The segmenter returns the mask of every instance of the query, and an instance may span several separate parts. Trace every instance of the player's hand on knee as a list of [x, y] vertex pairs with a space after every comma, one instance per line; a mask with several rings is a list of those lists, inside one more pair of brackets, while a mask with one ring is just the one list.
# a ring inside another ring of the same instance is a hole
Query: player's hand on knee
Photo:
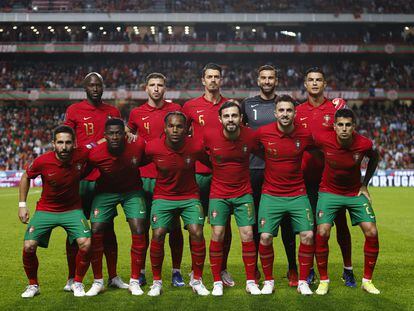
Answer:
[[21, 222], [25, 224], [27, 224], [29, 220], [30, 216], [29, 210], [28, 210], [27, 206], [19, 206], [18, 216]]

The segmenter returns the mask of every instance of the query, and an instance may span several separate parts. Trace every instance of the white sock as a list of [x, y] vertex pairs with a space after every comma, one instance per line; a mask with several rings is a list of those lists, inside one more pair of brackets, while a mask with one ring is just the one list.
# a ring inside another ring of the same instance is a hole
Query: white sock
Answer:
[[172, 271], [172, 273], [178, 272], [181, 273], [181, 271], [182, 270], [173, 268]]
[[353, 270], [353, 268], [351, 265], [350, 267], [344, 266], [344, 269], [347, 270]]

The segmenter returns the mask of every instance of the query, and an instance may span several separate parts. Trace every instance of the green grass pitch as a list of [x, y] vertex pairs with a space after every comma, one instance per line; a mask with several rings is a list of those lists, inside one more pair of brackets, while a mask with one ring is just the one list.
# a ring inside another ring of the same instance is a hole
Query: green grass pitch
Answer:
[[[0, 189], [1, 214], [0, 286], [0, 310], [239, 310], [414, 310], [414, 264], [412, 231], [414, 227], [414, 189], [400, 188], [371, 188], [380, 236], [380, 254], [374, 277], [374, 284], [381, 290], [381, 294], [377, 296], [367, 294], [360, 289], [363, 260], [363, 235], [358, 227], [352, 228], [354, 269], [358, 282], [358, 289], [346, 288], [341, 281], [342, 263], [334, 232], [330, 241], [331, 248], [329, 267], [331, 282], [330, 293], [322, 298], [317, 296], [301, 297], [295, 290], [287, 286], [286, 271], [286, 258], [279, 238], [275, 238], [275, 272], [276, 291], [274, 295], [253, 297], [246, 294], [244, 288], [244, 271], [241, 257], [240, 242], [233, 222], [233, 241], [229, 259], [229, 270], [236, 280], [236, 288], [225, 288], [224, 297], [197, 297], [188, 286], [184, 288], [174, 288], [170, 285], [171, 265], [168, 243], [166, 243], [166, 253], [163, 271], [164, 283], [164, 292], [162, 296], [154, 298], [146, 296], [132, 297], [127, 290], [117, 290], [109, 289], [97, 297], [74, 298], [70, 293], [65, 293], [62, 289], [66, 281], [67, 273], [65, 254], [65, 232], [59, 228], [53, 232], [49, 249], [38, 249], [39, 263], [39, 278], [42, 294], [32, 299], [25, 300], [19, 297], [26, 285], [26, 277], [23, 270], [21, 258], [23, 235], [26, 227], [19, 222], [17, 215], [17, 189]], [[125, 281], [129, 281], [129, 251], [130, 243], [129, 230], [120, 210], [116, 221], [116, 229], [119, 246], [119, 258], [118, 267], [119, 273]], [[188, 283], [187, 273], [191, 270], [187, 236], [185, 232], [185, 249], [182, 270]], [[31, 189], [28, 202], [31, 211], [34, 211], [35, 203], [40, 193], [40, 189]], [[203, 281], [211, 290], [212, 280], [207, 257]], [[91, 285], [92, 277], [90, 269], [85, 279], [86, 290]], [[205, 233], [208, 245], [210, 230], [206, 224]], [[151, 281], [150, 267], [147, 261], [147, 279]], [[144, 291], [148, 292], [148, 286], [144, 286]]]

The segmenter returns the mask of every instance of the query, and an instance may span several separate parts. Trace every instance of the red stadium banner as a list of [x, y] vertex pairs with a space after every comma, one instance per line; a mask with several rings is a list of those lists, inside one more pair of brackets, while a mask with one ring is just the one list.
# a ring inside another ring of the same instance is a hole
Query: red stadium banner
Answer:
[[55, 43], [35, 44], [18, 43], [14, 44], [0, 44], [0, 53], [194, 53], [278, 53], [324, 53], [355, 54], [359, 53], [388, 54], [414, 54], [414, 46], [410, 45], [395, 45], [391, 44], [379, 45], [358, 45], [320, 44], [316, 45], [304, 44], [294, 44], [290, 45], [282, 44], [247, 44], [243, 43], [237, 44], [137, 44], [133, 43], [127, 44], [91, 44], [69, 43]]

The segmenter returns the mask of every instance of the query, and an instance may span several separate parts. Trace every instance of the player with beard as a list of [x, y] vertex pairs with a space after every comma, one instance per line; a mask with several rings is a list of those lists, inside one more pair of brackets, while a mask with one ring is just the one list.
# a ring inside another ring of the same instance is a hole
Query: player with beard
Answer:
[[[308, 100], [297, 107], [296, 122], [309, 129], [314, 136], [319, 136], [333, 132], [333, 124], [335, 112], [339, 109], [344, 107], [344, 101], [338, 97], [331, 102], [323, 95], [327, 84], [322, 70], [317, 67], [312, 67], [306, 71], [304, 85], [308, 94]], [[344, 269], [342, 277], [346, 286], [351, 287], [356, 286], [352, 265], [352, 249], [350, 232], [346, 220], [346, 210], [340, 210], [336, 215], [335, 221], [337, 236], [337, 241], [340, 247], [342, 253]], [[302, 162], [302, 166], [307, 192], [312, 208], [315, 214], [317, 204], [319, 185], [321, 180], [324, 164], [323, 158], [305, 152]], [[309, 282], [313, 281], [314, 272], [312, 268], [310, 275]]]
[[[103, 140], [105, 123], [108, 118], [120, 118], [121, 116], [118, 109], [102, 101], [103, 89], [104, 88], [102, 76], [96, 72], [90, 72], [84, 79], [83, 84], [87, 99], [69, 106], [66, 111], [64, 124], [73, 128], [76, 135], [76, 142], [78, 146], [84, 146], [89, 144], [93, 147]], [[106, 258], [109, 280], [107, 285], [115, 287], [127, 289], [128, 287], [117, 274], [116, 268], [117, 264], [118, 247], [115, 233], [113, 227], [113, 221], [111, 225], [106, 228], [104, 242], [104, 253]], [[95, 169], [81, 181], [79, 190], [82, 201], [82, 207], [87, 218], [89, 218], [95, 190], [95, 181], [99, 176], [99, 172]], [[68, 280], [64, 290], [69, 292], [73, 281], [76, 254], [77, 252], [77, 244], [69, 244], [67, 240], [66, 247], [67, 257], [69, 272]]]
[[[203, 137], [203, 133], [204, 129], [213, 128], [222, 128], [218, 118], [218, 112], [223, 103], [228, 100], [220, 94], [220, 90], [222, 79], [222, 69], [219, 65], [212, 63], [208, 63], [203, 67], [201, 81], [204, 87], [204, 94], [197, 98], [192, 99], [186, 102], [183, 107], [183, 112], [187, 117], [192, 129], [192, 133], [193, 137], [201, 142]], [[200, 189], [200, 198], [206, 215], [207, 215], [209, 203], [209, 196], [211, 181], [211, 169], [201, 163], [196, 162], [196, 179]], [[225, 233], [224, 242], [224, 254], [221, 275], [224, 285], [229, 286], [234, 286], [235, 282], [227, 270], [227, 261], [231, 243], [231, 231], [230, 222], [228, 222]]]
[[[341, 109], [336, 112], [334, 119], [334, 131], [315, 136], [316, 145], [322, 149], [325, 157], [325, 164], [321, 184], [320, 184], [316, 215], [317, 224], [316, 245], [316, 257], [320, 278], [320, 283], [315, 293], [319, 295], [326, 295], [329, 289], [328, 264], [329, 247], [328, 242], [333, 222], [338, 212], [347, 209], [350, 214], [352, 225], [359, 225], [365, 237], [364, 252], [364, 275], [362, 281], [362, 289], [372, 294], [379, 294], [380, 292], [372, 282], [372, 277], [379, 251], [378, 233], [375, 215], [371, 205], [372, 201], [368, 189], [368, 184], [378, 166], [379, 154], [373, 147], [371, 140], [355, 132], [355, 115], [351, 109]], [[369, 157], [369, 161], [364, 179], [361, 184], [361, 163], [365, 157]]]
[[[164, 134], [164, 117], [168, 112], [181, 110], [181, 105], [164, 100], [166, 89], [166, 78], [162, 73], [150, 73], [146, 78], [146, 85], [145, 90], [148, 95], [148, 99], [146, 103], [131, 110], [126, 131], [135, 134], [144, 138], [146, 142], [159, 138]], [[183, 237], [179, 217], [177, 217], [169, 237], [169, 243], [171, 251], [172, 263], [172, 286], [181, 287], [185, 285], [181, 273], [180, 268], [182, 260], [183, 246]], [[157, 175], [154, 162], [140, 168], [147, 206], [151, 206], [156, 177]], [[146, 285], [145, 269], [142, 269], [139, 280], [141, 286]], [[147, 232], [149, 231], [149, 221], [147, 227]], [[147, 247], [149, 246], [147, 233]]]
[[[258, 74], [257, 83], [260, 89], [259, 94], [253, 97], [246, 98], [242, 103], [243, 120], [246, 125], [255, 130], [262, 126], [272, 123], [276, 121], [274, 112], [276, 95], [274, 90], [278, 84], [277, 70], [272, 65], [264, 65], [258, 68]], [[296, 248], [295, 235], [293, 232], [289, 217], [285, 217], [282, 221], [280, 226], [282, 239], [288, 261], [288, 271], [287, 275], [289, 282], [289, 286], [296, 287], [298, 284], [298, 277], [296, 259]], [[252, 154], [250, 161], [250, 177], [253, 193], [254, 203], [256, 210], [256, 217], [259, 206], [264, 178], [264, 171], [265, 165], [264, 160], [257, 156]], [[254, 226], [254, 238], [257, 250], [259, 246], [260, 236], [258, 232], [258, 221]], [[258, 277], [260, 274], [257, 270]]]
[[180, 215], [189, 233], [192, 264], [193, 277], [189, 284], [198, 295], [205, 296], [210, 294], [201, 281], [206, 253], [205, 242], [203, 234], [204, 214], [199, 198], [199, 190], [195, 178], [195, 164], [196, 160], [208, 161], [200, 141], [187, 137], [187, 119], [183, 113], [177, 111], [168, 113], [165, 117], [165, 136], [148, 142], [145, 152], [147, 157], [155, 163], [157, 170], [157, 178], [154, 190], [153, 203], [151, 210], [151, 224], [153, 231], [150, 249], [150, 253], [153, 276], [153, 284], [147, 295], [152, 296], [159, 296], [162, 291], [162, 267], [164, 256], [164, 242], [166, 233], [170, 230], [175, 216]]
[[87, 157], [87, 150], [74, 149], [75, 137], [73, 129], [67, 126], [59, 126], [54, 130], [52, 143], [54, 151], [48, 152], [36, 158], [26, 171], [21, 178], [19, 190], [19, 211], [18, 216], [22, 223], [29, 223], [29, 212], [26, 201], [30, 186], [30, 180], [41, 175], [43, 187], [40, 199], [37, 203], [36, 210], [27, 227], [24, 239], [23, 258], [24, 269], [29, 280], [29, 284], [21, 296], [25, 298], [31, 298], [40, 293], [37, 275], [39, 263], [36, 253], [38, 246], [47, 248], [51, 232], [56, 226], [62, 226], [67, 233], [69, 242], [76, 242], [79, 247], [76, 257], [75, 272], [71, 288], [75, 297], [85, 296], [84, 287], [82, 283], [83, 278], [89, 266], [90, 256], [91, 235], [87, 220], [82, 212], [81, 199], [79, 195], [79, 184], [84, 170]]
[[98, 168], [100, 175], [96, 182], [96, 193], [93, 201], [91, 214], [92, 234], [92, 256], [94, 280], [91, 288], [85, 296], [95, 296], [104, 290], [102, 274], [102, 261], [104, 241], [104, 233], [107, 226], [111, 226], [112, 219], [117, 215], [117, 204], [122, 206], [130, 228], [132, 241], [131, 248], [131, 275], [129, 285], [129, 291], [134, 295], [143, 295], [138, 279], [141, 270], [145, 265], [145, 252], [146, 248], [145, 235], [145, 225], [147, 213], [142, 184], [138, 168], [141, 164], [145, 147], [144, 139], [140, 137], [134, 141], [127, 141], [124, 122], [120, 119], [113, 118], [106, 121], [104, 137], [106, 141], [91, 150], [88, 161], [91, 166]]

